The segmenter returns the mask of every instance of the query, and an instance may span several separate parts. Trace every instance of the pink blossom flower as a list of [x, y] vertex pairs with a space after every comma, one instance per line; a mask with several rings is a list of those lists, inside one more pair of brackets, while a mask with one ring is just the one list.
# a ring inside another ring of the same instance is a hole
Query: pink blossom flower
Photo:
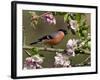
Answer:
[[70, 39], [69, 39], [66, 45], [66, 50], [65, 51], [66, 55], [71, 56], [75, 56], [75, 47], [78, 45], [79, 41], [80, 40]]
[[53, 58], [55, 58], [55, 62], [54, 63], [55, 67], [70, 67], [71, 66], [70, 63], [68, 56], [65, 55], [61, 53], [56, 52], [56, 56]]
[[71, 29], [76, 30], [78, 26], [77, 23], [77, 21], [75, 20], [70, 20], [70, 25]]
[[69, 25], [67, 25], [69, 29], [71, 29], [72, 34], [76, 35], [74, 34], [76, 34], [77, 27], [78, 29], [78, 24], [76, 20], [69, 20], [67, 24]]
[[65, 53], [69, 56], [75, 56], [75, 52], [74, 49], [67, 49], [67, 53]]
[[63, 67], [71, 67], [70, 62], [68, 59], [63, 65]]
[[45, 21], [46, 22], [50, 24], [56, 24], [56, 20], [52, 13], [48, 13], [44, 15], [43, 18]]
[[69, 39], [66, 45], [67, 48], [70, 49], [68, 48], [73, 49], [77, 44], [77, 40], [73, 39]]
[[39, 55], [35, 55], [31, 57], [27, 57], [25, 60], [24, 65], [24, 69], [35, 69], [42, 68], [41, 64], [43, 63], [43, 57], [42, 59]]

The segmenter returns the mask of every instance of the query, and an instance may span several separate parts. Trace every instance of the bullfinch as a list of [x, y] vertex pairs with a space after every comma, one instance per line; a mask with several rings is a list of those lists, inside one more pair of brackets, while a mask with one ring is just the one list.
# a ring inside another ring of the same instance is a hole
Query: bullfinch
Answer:
[[59, 30], [55, 32], [50, 34], [51, 35], [46, 35], [40, 38], [36, 41], [29, 44], [31, 45], [39, 43], [43, 42], [42, 43], [52, 46], [50, 47], [53, 47], [53, 45], [57, 45], [58, 44], [62, 41], [64, 37], [67, 33], [68, 32], [64, 29], [59, 29]]

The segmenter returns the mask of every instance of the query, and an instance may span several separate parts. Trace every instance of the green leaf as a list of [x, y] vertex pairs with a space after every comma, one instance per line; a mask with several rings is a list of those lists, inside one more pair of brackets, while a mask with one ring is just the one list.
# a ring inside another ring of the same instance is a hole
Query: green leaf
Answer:
[[82, 30], [87, 30], [88, 29], [88, 25], [87, 27], [86, 25], [82, 27]]
[[72, 20], [76, 20], [76, 14], [72, 13], [71, 12], [70, 16]]
[[82, 39], [84, 39], [85, 35], [86, 34], [84, 34], [82, 29], [80, 29], [79, 32], [79, 37]]
[[82, 32], [84, 35], [87, 34], [87, 30], [83, 30]]
[[38, 48], [34, 47], [36, 48], [32, 48], [32, 55], [34, 55], [38, 54], [39, 51]]
[[88, 48], [91, 48], [91, 41], [88, 41]]
[[64, 16], [64, 22], [66, 22], [68, 20], [68, 16], [70, 15], [66, 14]]
[[76, 15], [76, 19], [78, 22], [79, 23], [81, 19], [81, 14], [77, 13]]

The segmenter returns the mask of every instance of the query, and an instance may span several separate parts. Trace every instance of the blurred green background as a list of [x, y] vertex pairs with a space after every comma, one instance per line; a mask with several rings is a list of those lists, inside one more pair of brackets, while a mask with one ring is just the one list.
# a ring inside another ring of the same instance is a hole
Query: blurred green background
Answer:
[[[39, 19], [37, 26], [36, 24], [36, 28], [35, 30], [31, 24], [31, 15], [29, 14], [29, 10], [23, 10], [23, 45], [27, 45], [30, 46], [29, 44], [34, 41], [36, 41], [36, 40], [44, 35], [49, 34], [56, 31], [61, 28], [65, 28], [66, 30], [66, 27], [64, 23], [63, 17], [64, 16], [60, 15], [55, 16], [57, 24], [56, 22], [56, 25], [50, 25], [46, 23], [41, 19]], [[54, 67], [54, 60], [55, 52], [39, 51], [40, 54], [43, 54], [45, 58], [42, 66], [45, 68], [50, 68]], [[60, 48], [65, 49], [67, 41], [70, 39], [77, 38], [79, 38], [78, 34], [74, 35], [72, 34], [70, 30], [68, 30], [67, 29], [68, 33], [65, 37], [61, 43], [53, 47], [56, 48]], [[85, 59], [89, 56], [84, 54], [80, 54], [78, 55], [69, 59], [71, 59], [71, 64], [78, 64], [85, 60]], [[91, 26], [90, 23], [91, 18], [90, 20], [90, 14], [85, 14], [86, 16], [86, 20], [88, 21], [86, 21], [89, 26]], [[23, 48], [23, 63], [26, 57], [28, 57], [28, 56], [25, 52]], [[33, 11], [37, 13], [36, 14], [40, 15], [41, 14], [45, 12], [39, 11]], [[36, 46], [44, 46], [41, 44], [35, 44], [37, 45], [33, 45]]]

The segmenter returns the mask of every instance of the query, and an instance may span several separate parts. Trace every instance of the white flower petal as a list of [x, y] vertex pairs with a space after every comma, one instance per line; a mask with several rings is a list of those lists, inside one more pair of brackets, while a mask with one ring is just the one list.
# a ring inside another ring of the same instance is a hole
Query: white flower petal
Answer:
[[75, 52], [74, 50], [72, 56], [75, 56]]
[[72, 25], [71, 26], [70, 25], [71, 29], [76, 30], [76, 27]]
[[70, 63], [68, 56], [66, 58], [66, 55], [64, 55], [61, 53], [56, 53], [56, 54], [55, 58], [54, 56], [55, 60], [54, 64], [57, 66], [61, 66], [65, 67], [66, 65], [66, 67], [71, 64]]
[[68, 41], [66, 45], [67, 48], [73, 48], [73, 40], [72, 39], [68, 40]]
[[70, 61], [69, 60], [64, 63], [64, 67], [66, 67], [70, 65]]

